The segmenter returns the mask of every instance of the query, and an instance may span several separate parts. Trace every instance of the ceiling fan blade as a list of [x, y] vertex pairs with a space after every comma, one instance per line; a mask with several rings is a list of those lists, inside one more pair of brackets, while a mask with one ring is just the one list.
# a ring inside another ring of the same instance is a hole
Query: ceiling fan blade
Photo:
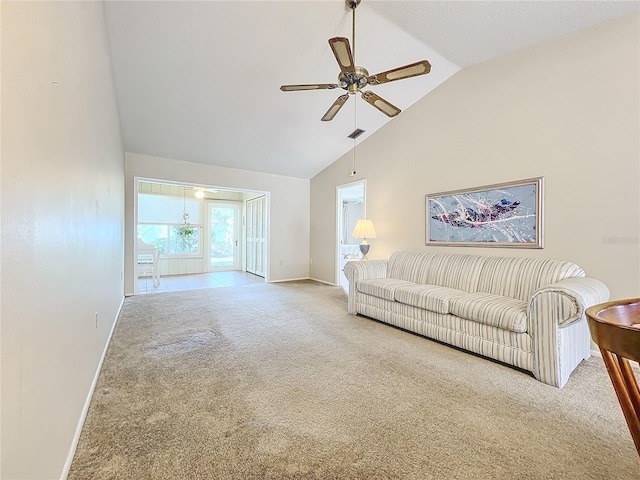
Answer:
[[411, 64], [407, 65], [383, 72], [369, 76], [367, 80], [370, 85], [374, 85], [386, 83], [393, 81], [430, 73], [431, 66], [428, 61], [424, 60]]
[[395, 106], [380, 97], [374, 93], [370, 91], [362, 92], [362, 97], [365, 101], [373, 106], [385, 114], [390, 117], [394, 117], [399, 114], [401, 110]]
[[355, 74], [355, 67], [348, 38], [340, 37], [335, 37], [330, 39], [329, 40], [329, 44], [340, 67], [343, 73]]
[[297, 85], [282, 85], [280, 88], [281, 91], [298, 91], [309, 90], [330, 89], [334, 89], [340, 87], [336, 84], [301, 84]]
[[321, 119], [323, 121], [328, 121], [332, 120], [341, 108], [346, 102], [350, 96], [348, 94], [344, 94], [339, 97], [327, 111]]

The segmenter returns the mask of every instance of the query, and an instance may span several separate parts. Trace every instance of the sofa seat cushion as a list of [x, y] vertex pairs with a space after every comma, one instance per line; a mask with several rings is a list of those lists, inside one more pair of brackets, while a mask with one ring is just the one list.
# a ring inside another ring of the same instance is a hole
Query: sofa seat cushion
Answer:
[[502, 296], [484, 293], [470, 293], [463, 296], [458, 296], [451, 299], [449, 305], [450, 313], [459, 317], [493, 326], [518, 333], [523, 333], [527, 331], [527, 306], [526, 302], [519, 300]]
[[434, 312], [444, 314], [450, 313], [449, 307], [450, 301], [454, 298], [467, 295], [467, 293], [460, 290], [433, 285], [414, 285], [408, 286], [401, 286], [396, 288], [395, 295], [395, 299], [397, 302]]
[[363, 293], [395, 302], [395, 292], [397, 288], [415, 285], [413, 282], [392, 278], [378, 278], [376, 279], [369, 279], [358, 281], [356, 286], [357, 290]]

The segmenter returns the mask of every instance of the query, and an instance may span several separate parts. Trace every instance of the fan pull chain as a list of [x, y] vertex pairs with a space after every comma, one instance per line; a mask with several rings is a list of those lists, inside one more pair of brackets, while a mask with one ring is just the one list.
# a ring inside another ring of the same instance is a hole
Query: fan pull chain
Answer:
[[[353, 142], [354, 142], [353, 151], [353, 164], [351, 174], [350, 176], [355, 176], [356, 174], [356, 141], [357, 135], [354, 135]], [[358, 102], [356, 97], [354, 100], [354, 133], [357, 129], [357, 106]]]

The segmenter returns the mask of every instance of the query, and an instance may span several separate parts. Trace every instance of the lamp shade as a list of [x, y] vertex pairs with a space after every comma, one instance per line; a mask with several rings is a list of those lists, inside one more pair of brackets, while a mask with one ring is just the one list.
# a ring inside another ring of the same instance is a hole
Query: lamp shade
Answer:
[[352, 238], [376, 238], [376, 233], [371, 220], [365, 219], [361, 219], [357, 221], [357, 222], [352, 234]]

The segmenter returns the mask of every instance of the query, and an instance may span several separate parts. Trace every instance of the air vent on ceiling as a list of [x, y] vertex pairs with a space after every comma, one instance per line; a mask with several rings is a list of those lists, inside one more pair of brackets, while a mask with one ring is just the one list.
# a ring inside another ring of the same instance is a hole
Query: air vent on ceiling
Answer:
[[363, 133], [366, 131], [359, 128], [356, 128], [352, 133], [347, 136], [348, 138], [355, 139]]

